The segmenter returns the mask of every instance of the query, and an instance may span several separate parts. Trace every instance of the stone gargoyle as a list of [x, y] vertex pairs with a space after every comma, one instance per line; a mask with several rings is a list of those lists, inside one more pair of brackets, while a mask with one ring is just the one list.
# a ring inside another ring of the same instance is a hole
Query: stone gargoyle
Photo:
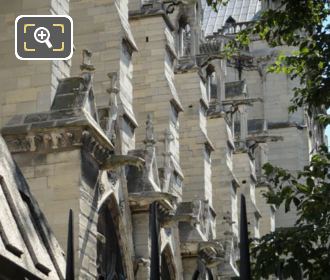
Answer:
[[135, 166], [140, 170], [144, 167], [145, 163], [144, 159], [140, 157], [128, 155], [111, 155], [100, 165], [100, 169], [102, 170], [106, 170], [110, 171], [111, 170], [115, 170], [120, 167], [127, 165], [130, 165]]

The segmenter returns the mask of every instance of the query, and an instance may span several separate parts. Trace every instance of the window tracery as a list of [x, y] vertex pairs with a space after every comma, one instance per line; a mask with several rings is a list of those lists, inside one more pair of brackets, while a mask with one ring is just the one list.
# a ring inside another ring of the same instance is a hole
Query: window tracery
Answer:
[[115, 226], [114, 220], [108, 208], [104, 206], [99, 215], [98, 223], [97, 228], [99, 237], [100, 235], [103, 238], [98, 238], [97, 245], [97, 264], [98, 280], [122, 280], [126, 279], [123, 267], [121, 252], [117, 232]]
[[191, 28], [190, 26], [184, 18], [181, 18], [179, 21], [179, 55], [182, 56], [189, 56], [191, 53]]
[[209, 101], [212, 99], [217, 99], [217, 84], [216, 73], [214, 67], [211, 65], [209, 65], [206, 70], [206, 84], [207, 96]]

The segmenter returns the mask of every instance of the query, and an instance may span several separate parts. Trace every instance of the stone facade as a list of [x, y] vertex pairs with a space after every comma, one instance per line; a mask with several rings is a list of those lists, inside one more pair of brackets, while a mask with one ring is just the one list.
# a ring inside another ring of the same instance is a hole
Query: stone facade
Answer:
[[[66, 250], [67, 218], [70, 208], [74, 211], [75, 279], [215, 279], [230, 279], [238, 275], [240, 196], [246, 197], [250, 237], [259, 237], [279, 227], [293, 225], [294, 215], [285, 215], [266, 203], [261, 193], [270, 187], [262, 174], [262, 165], [268, 161], [294, 171], [302, 168], [309, 161], [309, 153], [321, 143], [322, 130], [301, 111], [288, 115], [290, 91], [297, 83], [285, 76], [269, 74], [265, 70], [279, 50], [270, 49], [264, 42], [256, 39], [242, 57], [227, 60], [222, 52], [227, 40], [251, 21], [261, 7], [259, 1], [234, 0], [235, 5], [219, 9], [218, 13], [210, 10], [203, 1], [105, 0], [82, 0], [60, 1], [20, 0], [3, 3], [0, 15], [0, 60], [2, 64], [0, 71], [0, 124], [4, 140], [27, 181], [32, 192], [62, 248]], [[72, 61], [53, 62], [19, 61], [14, 56], [13, 22], [18, 14], [68, 14], [73, 18], [75, 51]]]
[[[58, 79], [64, 78], [70, 76], [71, 61], [20, 61], [15, 56], [14, 42], [15, 30], [14, 26], [15, 20], [18, 15], [39, 14], [69, 14], [69, 0], [60, 1], [20, 0], [9, 3], [6, 1], [1, 1], [2, 7], [0, 13], [0, 24], [1, 28], [0, 51], [1, 68], [0, 73], [0, 84], [3, 86], [0, 94], [0, 126], [6, 124], [11, 117], [21, 112], [28, 113], [38, 112], [48, 110], [54, 97], [58, 81]], [[26, 94], [22, 95], [23, 90]]]

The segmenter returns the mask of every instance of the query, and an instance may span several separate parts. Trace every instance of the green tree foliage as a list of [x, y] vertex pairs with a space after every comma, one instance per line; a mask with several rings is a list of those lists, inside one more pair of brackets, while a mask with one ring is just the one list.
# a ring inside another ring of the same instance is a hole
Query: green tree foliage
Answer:
[[[254, 266], [254, 279], [266, 278], [271, 275], [277, 275], [284, 279], [290, 278], [295, 279], [330, 279], [330, 155], [326, 148], [322, 148], [318, 153], [313, 156], [310, 164], [297, 174], [293, 174], [283, 169], [266, 164], [264, 169], [269, 181], [273, 185], [272, 190], [265, 195], [269, 204], [284, 206], [287, 212], [294, 205], [297, 210], [297, 221], [294, 228], [279, 229], [272, 233], [266, 235], [255, 242], [252, 251]], [[251, 37], [256, 36], [265, 41], [272, 47], [288, 46], [292, 49], [291, 53], [280, 54], [274, 64], [269, 67], [268, 71], [275, 73], [286, 73], [293, 79], [300, 79], [301, 86], [293, 89], [293, 98], [289, 110], [292, 112], [302, 107], [310, 114], [329, 108], [330, 102], [330, 70], [329, 66], [330, 56], [330, 44], [329, 25], [324, 26], [326, 19], [329, 14], [328, 0], [277, 0], [277, 8], [265, 10], [260, 16], [259, 20], [251, 24], [247, 29], [240, 32], [233, 41], [228, 44], [227, 49], [229, 55], [239, 54], [239, 50], [250, 43]], [[330, 123], [329, 118], [325, 112], [316, 116], [323, 125]], [[208, 0], [208, 4], [216, 9], [219, 5], [232, 0], [220, 1]]]
[[279, 229], [267, 235], [256, 241], [252, 250], [252, 255], [254, 259], [254, 279], [258, 279], [279, 273], [285, 279], [291, 277], [294, 279], [302, 279], [302, 275], [305, 279], [329, 279], [330, 275], [330, 245], [329, 241], [330, 233], [330, 155], [326, 148], [322, 148], [319, 153], [312, 157], [310, 165], [306, 167], [295, 175], [291, 174], [285, 170], [268, 164], [264, 166], [265, 173], [274, 188], [266, 194], [267, 202], [276, 206], [284, 205], [286, 212], [290, 211], [291, 206], [294, 205], [297, 211], [297, 221], [295, 227], [284, 229]]
[[[324, 107], [328, 108], [330, 104], [329, 91], [330, 93], [330, 70], [329, 66], [330, 56], [330, 43], [329, 26], [324, 27], [324, 23], [329, 13], [327, 4], [328, 0], [279, 0], [274, 2], [281, 3], [277, 9], [270, 9], [266, 10], [261, 14], [259, 19], [237, 35], [235, 39], [227, 45], [231, 52], [236, 52], [243, 47], [249, 44], [251, 35], [255, 35], [268, 42], [271, 47], [291, 46], [295, 49], [289, 54], [285, 54], [279, 55], [277, 60], [269, 69], [270, 72], [279, 73], [285, 73], [291, 76], [292, 79], [299, 78], [302, 86], [295, 88], [290, 110], [293, 111], [300, 107], [305, 106], [309, 109], [316, 107]], [[326, 121], [326, 116], [323, 116], [323, 121]]]

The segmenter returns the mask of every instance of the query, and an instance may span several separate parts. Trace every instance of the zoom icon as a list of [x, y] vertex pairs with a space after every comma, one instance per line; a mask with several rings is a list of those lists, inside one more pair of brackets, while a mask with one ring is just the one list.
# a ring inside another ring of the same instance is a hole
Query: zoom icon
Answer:
[[16, 18], [15, 25], [15, 53], [17, 58], [21, 60], [67, 60], [71, 58], [73, 50], [73, 29], [71, 17], [61, 15], [25, 15], [21, 15]]

